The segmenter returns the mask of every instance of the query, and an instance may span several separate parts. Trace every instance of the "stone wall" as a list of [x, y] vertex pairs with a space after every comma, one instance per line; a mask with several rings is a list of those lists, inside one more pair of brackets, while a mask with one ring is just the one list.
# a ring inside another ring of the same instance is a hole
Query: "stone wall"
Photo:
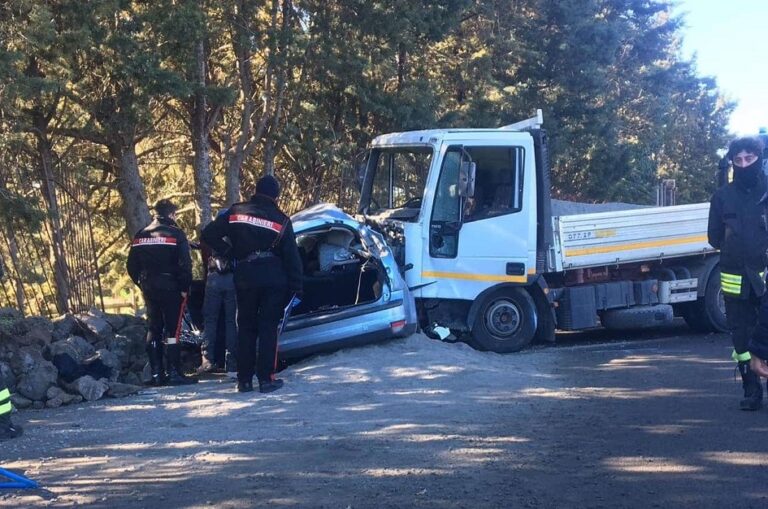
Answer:
[[23, 317], [16, 309], [0, 308], [0, 385], [5, 385], [12, 391], [12, 402], [18, 408], [52, 408], [85, 400], [92, 401], [104, 397], [119, 397], [139, 391], [147, 359], [144, 348], [147, 329], [145, 320], [128, 315], [105, 314], [97, 310], [77, 315], [64, 315], [52, 321], [42, 317]]

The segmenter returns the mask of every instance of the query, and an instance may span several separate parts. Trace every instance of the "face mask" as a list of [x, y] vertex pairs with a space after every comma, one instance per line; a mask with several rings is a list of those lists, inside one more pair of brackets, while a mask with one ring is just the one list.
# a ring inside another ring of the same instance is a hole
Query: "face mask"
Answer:
[[762, 170], [762, 158], [759, 158], [750, 165], [745, 167], [738, 167], [734, 166], [733, 173], [733, 181], [746, 187], [753, 187], [757, 184], [759, 176]]

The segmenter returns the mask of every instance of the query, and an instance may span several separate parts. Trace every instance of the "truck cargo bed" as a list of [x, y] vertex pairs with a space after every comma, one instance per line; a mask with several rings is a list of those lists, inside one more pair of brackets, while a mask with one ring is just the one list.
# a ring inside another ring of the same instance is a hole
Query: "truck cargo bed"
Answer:
[[652, 207], [629, 210], [571, 215], [554, 216], [555, 260], [558, 270], [565, 270], [634, 262], [648, 261], [701, 254], [714, 251], [707, 241], [707, 224], [709, 203], [664, 207]]

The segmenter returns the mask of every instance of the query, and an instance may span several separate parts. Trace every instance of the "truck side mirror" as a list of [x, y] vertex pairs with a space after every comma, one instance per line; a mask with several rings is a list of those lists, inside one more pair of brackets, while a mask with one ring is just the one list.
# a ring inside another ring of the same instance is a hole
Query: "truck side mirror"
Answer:
[[459, 171], [458, 195], [462, 197], [471, 197], [474, 195], [475, 187], [476, 163], [472, 161], [462, 160]]

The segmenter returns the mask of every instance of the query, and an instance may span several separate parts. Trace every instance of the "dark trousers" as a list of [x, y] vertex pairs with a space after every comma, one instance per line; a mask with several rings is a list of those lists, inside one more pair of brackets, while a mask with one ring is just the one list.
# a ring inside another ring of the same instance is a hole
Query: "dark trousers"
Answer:
[[162, 343], [168, 338], [175, 338], [180, 316], [182, 299], [181, 293], [177, 290], [153, 289], [142, 292], [145, 302], [149, 329], [147, 339], [148, 343], [158, 342]]
[[235, 367], [230, 365], [236, 356], [238, 338], [237, 337], [236, 314], [236, 292], [232, 273], [220, 274], [213, 272], [208, 275], [203, 306], [204, 326], [204, 342], [203, 349], [206, 359], [213, 363], [219, 334], [219, 318], [223, 315], [222, 323], [224, 328], [224, 334], [226, 350], [226, 371], [234, 371]]
[[727, 323], [729, 329], [735, 352], [740, 355], [748, 351], [748, 346], [757, 322], [759, 299], [752, 293], [748, 299], [735, 298], [727, 296], [724, 297]]
[[[277, 363], [277, 331], [279, 322], [282, 317], [283, 309], [287, 301], [287, 290], [283, 287], [262, 287], [258, 288], [237, 288], [237, 301], [238, 349], [237, 356], [238, 378], [239, 382], [251, 382], [254, 372], [254, 363], [257, 362], [256, 373], [260, 383], [268, 382], [273, 379]], [[258, 358], [256, 361], [256, 348], [258, 342]]]

